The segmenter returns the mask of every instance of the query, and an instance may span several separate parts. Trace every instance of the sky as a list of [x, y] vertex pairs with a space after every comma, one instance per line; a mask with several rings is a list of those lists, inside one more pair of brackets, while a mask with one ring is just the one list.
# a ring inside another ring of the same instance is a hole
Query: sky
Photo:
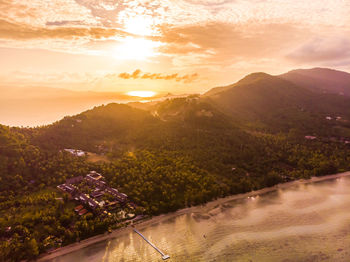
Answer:
[[50, 87], [80, 90], [123, 92], [138, 90], [148, 90], [157, 92], [186, 93], [202, 93], [213, 87], [230, 84], [250, 73], [260, 71], [272, 74], [280, 74], [295, 68], [329, 67], [350, 72], [350, 0], [199, 0], [151, 0], [0, 0], [0, 85], [9, 88], [31, 86]]

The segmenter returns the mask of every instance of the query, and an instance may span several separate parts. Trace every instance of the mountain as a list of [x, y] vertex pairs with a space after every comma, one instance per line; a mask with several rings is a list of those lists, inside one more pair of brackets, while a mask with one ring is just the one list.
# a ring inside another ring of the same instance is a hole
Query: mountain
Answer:
[[[119, 152], [130, 149], [163, 146], [174, 148], [183, 144], [185, 140], [191, 141], [187, 145], [192, 145], [199, 133], [210, 140], [210, 136], [217, 135], [227, 131], [243, 137], [246, 131], [256, 130], [275, 133], [296, 130], [302, 135], [312, 134], [326, 137], [337, 136], [350, 137], [350, 129], [347, 125], [350, 115], [350, 98], [333, 94], [326, 94], [315, 92], [297, 85], [278, 76], [274, 76], [264, 73], [253, 73], [231, 85], [211, 90], [202, 96], [194, 95], [183, 97], [166, 99], [158, 102], [120, 104], [112, 103], [105, 106], [99, 106], [71, 117], [67, 117], [51, 125], [38, 129], [32, 141], [37, 145], [47, 149], [60, 149], [73, 147], [88, 151], [99, 153], [104, 152]], [[342, 121], [329, 121], [327, 117], [334, 119], [341, 117]]]
[[350, 75], [349, 73], [326, 68], [314, 68], [312, 69], [299, 69], [288, 72], [279, 76], [280, 77], [293, 83], [301, 87], [306, 88], [315, 92], [328, 93], [332, 93], [350, 96]]
[[50, 125], [38, 129], [38, 133], [34, 140], [38, 144], [47, 149], [61, 149], [73, 147], [95, 152], [103, 148], [107, 147], [109, 142], [113, 140], [117, 144], [123, 144], [130, 138], [141, 130], [146, 130], [156, 124], [161, 124], [161, 121], [152, 116], [149, 112], [139, 109], [133, 108], [124, 104], [111, 103], [111, 104], [99, 106], [71, 117], [67, 117]]
[[269, 77], [271, 78], [272, 76], [263, 72], [258, 72], [247, 75], [236, 83], [226, 86], [216, 87], [211, 89], [204, 94], [204, 96], [213, 96], [222, 92], [225, 91], [229, 90], [234, 87], [242, 85], [246, 85], [254, 83], [259, 80], [265, 79]]
[[298, 111], [308, 100], [311, 95], [311, 92], [299, 87], [288, 81], [274, 76], [263, 73], [253, 73], [234, 84], [223, 88], [221, 88], [221, 92], [208, 92], [203, 96], [214, 102], [216, 106], [234, 118], [236, 118], [243, 122], [248, 121], [257, 121], [271, 117], [272, 113], [274, 115], [283, 109], [290, 109]]
[[328, 134], [330, 135], [337, 130], [329, 126], [330, 122], [326, 120], [327, 115], [334, 117], [339, 116], [349, 119], [350, 113], [349, 107], [350, 99], [343, 96], [314, 92], [308, 89], [301, 87], [290, 81], [278, 76], [274, 76], [263, 73], [253, 73], [234, 84], [218, 89], [211, 90], [204, 95], [203, 99], [210, 101], [218, 108], [238, 121], [246, 125], [258, 127], [262, 127], [263, 129], [278, 132], [282, 131], [286, 132], [292, 129], [298, 129], [304, 132], [319, 133]]
[[184, 140], [195, 141], [199, 133], [205, 133], [224, 132], [224, 130], [230, 130], [230, 132], [240, 132], [229, 117], [209, 103], [200, 100], [198, 96], [190, 96], [186, 98], [176, 98], [149, 104], [148, 106], [140, 108], [140, 104], [136, 103], [131, 103], [130, 105], [113, 103], [96, 107], [90, 110], [85, 111], [77, 115], [67, 117], [51, 125], [45, 126], [40, 128], [32, 129], [34, 133], [32, 139], [33, 143], [47, 150], [58, 150], [73, 147], [92, 152], [101, 153], [116, 151], [131, 150], [134, 148], [157, 148], [165, 145], [174, 148], [182, 144]]
[[290, 82], [274, 76], [263, 73], [252, 73], [236, 83], [222, 88], [220, 92], [214, 92], [210, 91], [204, 95], [218, 102], [216, 103], [227, 112], [230, 112], [230, 114], [239, 116], [243, 115], [251, 117], [262, 117], [266, 114], [280, 107], [297, 107], [304, 104], [311, 92], [297, 86]]
[[111, 92], [77, 91], [56, 88], [40, 87], [16, 87], [8, 88], [4, 86], [0, 88], [1, 97], [0, 98], [0, 123], [12, 126], [37, 126], [52, 123], [68, 115], [73, 115], [92, 108], [95, 106], [116, 102], [124, 102], [145, 100], [144, 98], [136, 97], [131, 97], [123, 93]]

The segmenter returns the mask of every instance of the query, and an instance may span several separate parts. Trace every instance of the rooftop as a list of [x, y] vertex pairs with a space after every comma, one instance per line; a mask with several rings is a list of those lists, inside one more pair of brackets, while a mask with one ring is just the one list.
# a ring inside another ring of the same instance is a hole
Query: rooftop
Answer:
[[88, 211], [85, 209], [81, 209], [83, 210], [79, 211], [79, 214], [80, 216], [86, 214]]

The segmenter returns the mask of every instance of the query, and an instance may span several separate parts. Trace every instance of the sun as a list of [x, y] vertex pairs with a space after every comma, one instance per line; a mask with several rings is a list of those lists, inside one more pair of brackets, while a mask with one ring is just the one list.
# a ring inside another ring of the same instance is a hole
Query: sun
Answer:
[[158, 23], [156, 19], [150, 16], [144, 15], [135, 15], [133, 16], [126, 16], [122, 21], [123, 27], [126, 32], [132, 34], [128, 36], [120, 39], [119, 38], [117, 46], [113, 50], [113, 55], [116, 59], [123, 60], [145, 60], [148, 58], [158, 55], [157, 49], [164, 44], [159, 41], [154, 41], [149, 38], [149, 36], [153, 36], [157, 34], [157, 30], [155, 24]]
[[113, 51], [113, 55], [116, 59], [125, 60], [144, 60], [150, 57], [156, 56], [157, 55], [156, 50], [161, 44], [157, 42], [142, 38], [129, 37], [125, 37], [127, 38], [122, 39], [120, 44], [116, 46], [116, 47]]
[[138, 15], [136, 16], [127, 18], [124, 22], [124, 27], [125, 31], [134, 34], [142, 36], [151, 35], [154, 33], [154, 29], [153, 22], [154, 22], [151, 17], [147, 16], [144, 16]]
[[131, 91], [126, 93], [128, 94], [126, 95], [132, 96], [141, 97], [145, 98], [152, 97], [156, 95], [156, 92], [152, 91]]

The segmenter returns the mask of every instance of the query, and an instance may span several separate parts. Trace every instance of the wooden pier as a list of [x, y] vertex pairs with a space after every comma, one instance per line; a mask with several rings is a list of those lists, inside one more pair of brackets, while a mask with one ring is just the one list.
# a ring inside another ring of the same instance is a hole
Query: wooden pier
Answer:
[[161, 254], [163, 260], [165, 260], [169, 258], [170, 258], [170, 256], [165, 254], [152, 243], [144, 236], [137, 230], [134, 228], [133, 230], [139, 235], [149, 244], [157, 251]]

